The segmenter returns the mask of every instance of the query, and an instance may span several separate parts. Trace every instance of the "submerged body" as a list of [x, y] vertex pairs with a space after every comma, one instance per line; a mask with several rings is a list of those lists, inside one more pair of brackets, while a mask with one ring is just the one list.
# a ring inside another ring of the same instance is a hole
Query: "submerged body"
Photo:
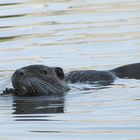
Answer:
[[135, 63], [137, 64], [132, 64], [123, 66], [110, 70], [106, 71], [88, 70], [80, 70], [72, 71], [68, 73], [64, 74], [63, 69], [59, 67], [50, 67], [42, 65], [32, 65], [16, 70], [12, 77], [12, 82], [14, 89], [7, 90], [4, 92], [8, 93], [11, 92], [15, 95], [22, 96], [27, 96], [48, 95], [62, 95], [69, 90], [68, 83], [85, 83], [103, 85], [108, 85], [112, 83], [113, 83], [116, 78], [116, 77], [123, 78], [127, 78], [140, 79], [140, 63]]
[[109, 71], [111, 72], [115, 75], [120, 78], [124, 78], [135, 79], [140, 79], [140, 63], [133, 63], [135, 64], [131, 64], [119, 67], [116, 68]]
[[80, 71], [75, 70], [77, 71], [72, 71], [66, 74], [65, 79], [66, 82], [71, 83], [78, 83], [76, 82], [83, 83], [94, 84], [103, 85], [107, 85], [113, 83], [116, 77], [116, 76], [111, 73], [112, 72], [104, 71], [88, 70], [78, 70]]
[[140, 63], [133, 63], [135, 64], [124, 65], [126, 66], [117, 67], [117, 68], [106, 71], [92, 70], [80, 70], [72, 71], [68, 73], [65, 75], [65, 79], [67, 82], [74, 83], [80, 82], [85, 83], [101, 84], [106, 85], [111, 83], [115, 81], [114, 80], [118, 77], [119, 78], [138, 79], [140, 79]]

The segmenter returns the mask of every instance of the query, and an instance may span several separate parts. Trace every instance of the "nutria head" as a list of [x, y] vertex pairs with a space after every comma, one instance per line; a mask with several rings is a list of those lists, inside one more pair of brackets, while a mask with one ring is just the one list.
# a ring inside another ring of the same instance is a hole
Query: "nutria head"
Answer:
[[46, 95], [63, 95], [64, 92], [68, 91], [68, 89], [69, 89], [64, 80], [64, 73], [62, 68], [58, 67], [50, 67], [42, 65], [31, 65], [19, 69], [15, 71], [12, 77], [12, 82], [15, 92], [16, 95], [23, 96], [29, 96]]

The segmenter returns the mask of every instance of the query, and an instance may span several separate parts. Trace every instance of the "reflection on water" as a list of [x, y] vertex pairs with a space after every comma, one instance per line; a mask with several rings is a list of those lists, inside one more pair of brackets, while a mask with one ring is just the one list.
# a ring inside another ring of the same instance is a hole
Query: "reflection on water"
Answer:
[[[45, 64], [51, 66], [62, 66], [66, 72], [73, 69], [101, 69], [105, 70], [130, 63], [139, 62], [140, 58], [140, 0], [76, 0], [12, 0], [0, 1], [0, 64], [0, 89], [1, 93], [6, 86], [10, 86], [10, 78], [15, 69], [31, 64]], [[118, 79], [115, 84], [107, 87], [99, 87], [88, 85], [72, 85], [72, 90], [67, 93], [65, 97], [55, 98], [44, 97], [24, 98], [9, 96], [0, 96], [0, 139], [21, 140], [41, 139], [64, 140], [84, 140], [86, 139], [91, 140], [95, 139], [100, 140], [108, 139], [109, 140], [140, 140], [140, 124], [139, 101], [140, 81], [136, 80]]]
[[64, 111], [64, 99], [63, 97], [59, 98], [61, 97], [52, 97], [54, 98], [46, 97], [36, 97], [32, 98], [28, 97], [19, 98], [15, 97], [13, 100], [13, 107], [14, 111], [13, 114], [40, 114], [57, 113], [63, 113]]

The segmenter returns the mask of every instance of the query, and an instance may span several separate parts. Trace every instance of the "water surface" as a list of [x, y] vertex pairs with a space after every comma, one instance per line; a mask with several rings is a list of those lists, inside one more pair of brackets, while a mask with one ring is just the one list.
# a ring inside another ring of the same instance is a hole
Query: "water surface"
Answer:
[[[52, 66], [58, 66], [63, 67], [66, 72], [75, 69], [95, 69], [104, 70], [131, 63], [139, 62], [140, 58], [140, 0], [76, 0], [11, 0], [0, 1], [0, 82], [1, 84], [0, 89], [1, 93], [4, 88], [11, 85], [9, 82], [11, 76], [15, 69], [32, 64], [42, 64]], [[139, 140], [140, 138], [140, 80], [128, 79], [117, 79], [114, 85], [106, 87], [97, 87], [93, 85], [84, 85], [82, 84], [70, 85], [73, 89], [63, 97], [24, 97], [0, 96], [0, 140], [29, 140], [33, 139], [52, 140], [86, 140], [102, 140], [106, 139], [111, 140]]]

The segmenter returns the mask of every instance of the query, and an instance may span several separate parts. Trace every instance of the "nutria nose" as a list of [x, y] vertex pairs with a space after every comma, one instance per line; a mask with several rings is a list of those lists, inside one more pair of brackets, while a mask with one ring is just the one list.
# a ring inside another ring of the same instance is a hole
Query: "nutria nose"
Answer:
[[25, 74], [24, 70], [23, 69], [19, 69], [18, 71], [17, 69], [15, 73], [19, 76], [24, 76]]

